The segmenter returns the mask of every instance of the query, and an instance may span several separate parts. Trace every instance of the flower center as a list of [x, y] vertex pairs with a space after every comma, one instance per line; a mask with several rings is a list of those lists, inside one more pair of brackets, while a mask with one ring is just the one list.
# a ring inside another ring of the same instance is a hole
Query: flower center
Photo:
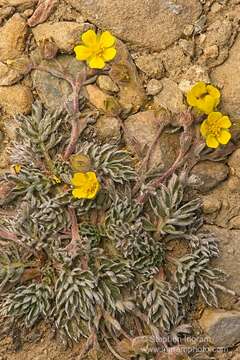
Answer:
[[104, 50], [104, 48], [98, 44], [97, 44], [94, 50], [95, 56], [97, 56], [102, 57]]
[[208, 124], [208, 131], [209, 133], [214, 135], [215, 136], [219, 136], [221, 131], [221, 129], [215, 120], [211, 121], [209, 121]]
[[196, 96], [197, 100], [200, 100], [201, 98], [201, 100], [205, 98], [206, 95], [208, 95], [208, 92], [204, 92], [203, 94]]
[[97, 184], [95, 183], [93, 184], [89, 184], [89, 185], [87, 189], [87, 194], [90, 195], [96, 192]]

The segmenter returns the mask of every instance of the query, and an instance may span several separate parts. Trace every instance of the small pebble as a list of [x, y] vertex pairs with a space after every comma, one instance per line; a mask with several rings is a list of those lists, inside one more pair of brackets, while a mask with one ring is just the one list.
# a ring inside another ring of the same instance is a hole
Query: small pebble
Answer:
[[216, 45], [211, 45], [213, 46], [206, 47], [204, 50], [204, 55], [208, 58], [213, 58], [213, 59], [218, 57], [219, 51], [218, 46]]
[[106, 91], [115, 93], [119, 91], [119, 89], [118, 87], [109, 76], [105, 75], [100, 75], [97, 80], [97, 83], [100, 89]]
[[153, 95], [153, 96], [158, 94], [162, 89], [163, 85], [162, 84], [159, 80], [153, 79], [151, 79], [148, 83], [146, 89], [147, 95]]
[[[240, 216], [237, 216], [233, 218], [229, 221], [229, 228], [232, 229], [240, 229]], [[231, 250], [233, 250], [232, 248]]]
[[217, 211], [221, 208], [221, 204], [220, 200], [216, 199], [217, 198], [208, 197], [204, 197], [202, 200], [202, 205], [204, 214], [211, 214]]
[[23, 16], [26, 18], [29, 18], [33, 13], [33, 9], [28, 9], [23, 12]]
[[191, 41], [189, 41], [185, 39], [180, 39], [179, 41], [179, 45], [182, 49], [185, 54], [188, 55], [193, 56], [194, 52], [194, 43]]
[[240, 192], [240, 181], [239, 177], [235, 176], [230, 176], [230, 177], [227, 182], [227, 185], [230, 191], [235, 192]]
[[211, 7], [211, 11], [212, 13], [216, 13], [222, 10], [223, 6], [217, 2], [216, 3], [215, 1]]
[[190, 24], [188, 25], [186, 25], [183, 31], [184, 35], [187, 36], [191, 36], [193, 32], [194, 28], [194, 26]]

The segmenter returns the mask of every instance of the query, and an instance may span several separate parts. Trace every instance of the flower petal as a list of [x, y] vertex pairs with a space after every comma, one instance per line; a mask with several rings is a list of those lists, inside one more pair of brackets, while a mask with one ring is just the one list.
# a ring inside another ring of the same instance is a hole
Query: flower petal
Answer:
[[224, 128], [230, 128], [232, 124], [228, 116], [222, 116], [221, 119], [218, 120], [218, 123], [219, 127]]
[[97, 41], [97, 36], [95, 32], [96, 31], [94, 31], [90, 29], [91, 30], [89, 30], [84, 33], [83, 33], [81, 38], [82, 38], [83, 43], [89, 47], [95, 46]]
[[209, 148], [217, 148], [219, 145], [219, 143], [215, 136], [211, 134], [209, 134], [206, 139], [206, 143]]
[[88, 64], [90, 68], [96, 69], [100, 69], [104, 68], [105, 64], [105, 61], [99, 56], [95, 56], [90, 59], [89, 58]]
[[103, 53], [103, 57], [105, 61], [109, 61], [113, 59], [116, 55], [116, 49], [112, 47], [111, 48], [105, 49]]
[[215, 100], [210, 95], [206, 95], [203, 99], [198, 99], [197, 102], [197, 106], [200, 110], [206, 114], [208, 114], [212, 112], [214, 108], [215, 104]]
[[217, 122], [219, 125], [219, 121], [222, 117], [222, 113], [220, 112], [211, 112], [208, 116], [208, 120], [212, 122]]
[[187, 102], [189, 105], [194, 107], [197, 106], [197, 100], [196, 98], [190, 90], [187, 94]]
[[206, 137], [208, 131], [208, 127], [207, 120], [206, 118], [202, 123], [200, 127], [200, 132], [203, 137]]
[[204, 95], [207, 91], [206, 84], [202, 81], [201, 81], [197, 83], [191, 88], [190, 92], [191, 91], [194, 96], [198, 97]]
[[86, 198], [89, 199], [93, 199], [96, 195], [98, 193], [100, 186], [98, 182], [96, 185], [95, 183], [95, 186], [90, 189], [87, 190]]
[[77, 186], [81, 186], [87, 182], [86, 174], [84, 173], [78, 172], [80, 173], [75, 173], [71, 180], [72, 185]]
[[95, 173], [96, 172], [90, 171], [85, 174], [87, 179], [87, 182], [92, 183], [94, 183], [98, 181]]
[[74, 50], [76, 55], [76, 59], [81, 61], [86, 60], [92, 55], [92, 50], [89, 48], [83, 45], [79, 45], [74, 48]]
[[217, 88], [212, 85], [207, 85], [207, 90], [210, 95], [215, 99], [215, 106], [217, 106], [219, 104], [220, 100], [220, 96], [221, 96], [220, 92]]
[[231, 138], [231, 134], [228, 130], [222, 129], [219, 136], [217, 137], [217, 141], [218, 140], [220, 144], [224, 144], [224, 145], [228, 143]]
[[72, 190], [72, 194], [74, 198], [83, 199], [87, 198], [87, 193], [85, 189], [83, 188], [76, 188]]
[[102, 33], [100, 37], [100, 46], [103, 48], [108, 48], [113, 46], [116, 40], [116, 38], [108, 31], [106, 31]]

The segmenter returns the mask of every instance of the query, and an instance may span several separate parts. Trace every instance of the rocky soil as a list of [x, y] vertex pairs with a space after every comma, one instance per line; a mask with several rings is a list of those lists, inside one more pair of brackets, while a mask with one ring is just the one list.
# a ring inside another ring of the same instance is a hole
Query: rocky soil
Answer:
[[[33, 100], [40, 99], [47, 108], [56, 109], [70, 96], [70, 89], [66, 81], [58, 79], [47, 73], [33, 69], [33, 62], [39, 63], [40, 51], [46, 54], [55, 51], [57, 61], [73, 73], [79, 70], [81, 64], [74, 59], [72, 48], [79, 43], [79, 35], [89, 28], [109, 29], [118, 39], [118, 56], [114, 61], [115, 65], [126, 64], [131, 78], [126, 82], [120, 80], [125, 75], [112, 71], [109, 76], [99, 75], [96, 84], [87, 86], [86, 90], [90, 107], [100, 112], [95, 127], [98, 136], [109, 141], [120, 136], [119, 121], [106, 104], [115, 104], [116, 97], [125, 112], [126, 144], [141, 158], [154, 138], [158, 127], [155, 114], [165, 108], [175, 114], [186, 109], [184, 93], [197, 81], [211, 82], [221, 88], [222, 98], [220, 110], [230, 116], [233, 123], [233, 141], [229, 156], [218, 161], [208, 156], [196, 165], [191, 172], [201, 180], [195, 191], [202, 197], [206, 226], [219, 237], [222, 255], [215, 264], [229, 274], [227, 286], [240, 295], [240, 151], [239, 147], [240, 127], [240, 0], [130, 0], [41, 0], [0, 0], [0, 175], [11, 166], [8, 155], [9, 144], [14, 138], [17, 125], [14, 115], [30, 113]], [[240, 297], [220, 292], [219, 309], [211, 310], [199, 303], [198, 310], [192, 319], [198, 332], [208, 337], [211, 346], [209, 351], [191, 355], [191, 359], [203, 359], [240, 360]], [[21, 346], [17, 347], [10, 337], [0, 341], [0, 360], [30, 360], [77, 359], [82, 344], [66, 351], [54, 340], [48, 330], [41, 327], [34, 332], [23, 337]], [[164, 132], [154, 151], [152, 162], [166, 168], [174, 162], [179, 148], [179, 133]], [[128, 138], [133, 133], [139, 148], [132, 148]], [[230, 348], [227, 353], [214, 352], [214, 346]], [[55, 60], [47, 59], [41, 65], [55, 66]], [[0, 197], [4, 197], [7, 189], [0, 187]]]

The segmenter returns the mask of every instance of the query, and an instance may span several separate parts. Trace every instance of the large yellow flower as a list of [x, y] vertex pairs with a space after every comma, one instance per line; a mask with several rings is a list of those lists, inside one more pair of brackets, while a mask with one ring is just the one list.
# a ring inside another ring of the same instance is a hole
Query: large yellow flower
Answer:
[[89, 30], [82, 34], [82, 39], [83, 45], [77, 45], [74, 49], [76, 56], [77, 60], [83, 61], [87, 61], [87, 63], [90, 68], [101, 69], [105, 67], [105, 62], [110, 61], [116, 56], [116, 50], [114, 46], [116, 39], [109, 31], [106, 31], [101, 34], [96, 34], [93, 30]]
[[197, 82], [191, 89], [187, 94], [187, 101], [189, 105], [195, 108], [199, 111], [206, 114], [210, 114], [216, 107], [219, 104], [220, 100], [220, 93], [218, 89], [212, 85], [207, 85], [203, 82]]
[[74, 197], [80, 199], [91, 199], [95, 197], [100, 188], [100, 185], [95, 173], [93, 172], [87, 172], [85, 173], [81, 172], [77, 172], [79, 173], [75, 173], [71, 180], [72, 185], [75, 187], [72, 191], [73, 198]]
[[228, 116], [224, 116], [219, 112], [213, 112], [208, 115], [208, 118], [204, 120], [202, 124], [201, 123], [200, 131], [202, 135], [206, 140], [206, 143], [208, 147], [212, 148], [216, 148], [221, 144], [227, 144], [231, 138], [231, 134], [228, 129], [232, 125], [230, 120]]

